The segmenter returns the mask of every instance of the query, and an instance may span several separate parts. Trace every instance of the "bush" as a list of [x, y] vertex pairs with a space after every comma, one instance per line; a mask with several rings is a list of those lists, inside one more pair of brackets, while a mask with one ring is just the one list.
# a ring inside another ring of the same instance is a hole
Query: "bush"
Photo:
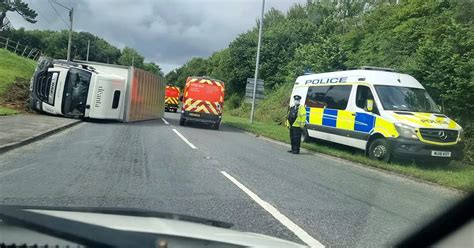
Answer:
[[464, 162], [471, 164], [474, 164], [474, 125], [471, 123], [470, 123], [463, 126], [465, 134], [465, 146], [466, 146], [464, 150], [465, 153]]
[[251, 105], [252, 104], [243, 102], [240, 106], [240, 107], [230, 110], [229, 113], [233, 116], [235, 116], [245, 118], [249, 118], [250, 116], [251, 109]]
[[293, 85], [292, 83], [288, 83], [280, 86], [270, 93], [272, 94], [267, 94], [265, 99], [258, 104], [256, 111], [256, 120], [263, 122], [269, 122], [276, 123], [280, 125], [284, 124], [287, 114], [289, 101]]
[[225, 109], [230, 110], [238, 108], [240, 106], [241, 106], [243, 99], [240, 95], [236, 94], [232, 94], [234, 95], [230, 95], [226, 100], [225, 98], [224, 107]]

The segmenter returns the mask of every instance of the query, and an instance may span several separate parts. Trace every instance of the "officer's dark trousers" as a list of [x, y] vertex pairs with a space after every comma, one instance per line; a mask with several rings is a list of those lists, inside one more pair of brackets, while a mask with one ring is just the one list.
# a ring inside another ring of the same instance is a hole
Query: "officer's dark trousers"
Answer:
[[291, 150], [294, 152], [299, 152], [300, 150], [300, 146], [302, 131], [302, 129], [298, 127], [290, 127], [290, 134], [291, 146]]

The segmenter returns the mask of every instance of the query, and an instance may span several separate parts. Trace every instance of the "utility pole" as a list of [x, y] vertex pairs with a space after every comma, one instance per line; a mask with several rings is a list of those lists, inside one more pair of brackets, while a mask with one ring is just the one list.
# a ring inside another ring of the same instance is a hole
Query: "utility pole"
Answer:
[[67, 61], [71, 61], [71, 51], [72, 37], [73, 19], [73, 9], [72, 7], [69, 11], [70, 22], [69, 35], [68, 46], [67, 57]]
[[73, 19], [73, 13], [74, 9], [73, 8], [69, 8], [59, 3], [55, 1], [57, 0], [53, 0], [54, 3], [64, 8], [69, 11], [70, 22], [69, 33], [68, 45], [67, 56], [67, 61], [70, 61], [71, 59], [71, 53], [72, 37]]
[[260, 17], [259, 30], [258, 43], [256, 61], [256, 66], [254, 80], [253, 94], [252, 101], [252, 106], [251, 110], [250, 123], [252, 124], [253, 122], [255, 106], [256, 94], [258, 78], [259, 62], [261, 44], [262, 34], [263, 25], [264, 13], [265, 0], [262, 0], [261, 19]]
[[87, 51], [86, 57], [86, 61], [89, 61], [89, 54], [90, 44], [90, 40], [88, 40]]

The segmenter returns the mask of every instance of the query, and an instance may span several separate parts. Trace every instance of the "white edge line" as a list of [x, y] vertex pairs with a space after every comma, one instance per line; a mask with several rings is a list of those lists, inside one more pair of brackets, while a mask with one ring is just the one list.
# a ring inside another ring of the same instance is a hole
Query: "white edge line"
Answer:
[[169, 121], [168, 123], [165, 118], [161, 118], [163, 122], [167, 125], [169, 125]]
[[175, 129], [171, 129], [184, 141], [193, 149], [197, 149], [197, 147], [195, 146], [190, 142], [180, 133]]
[[311, 247], [323, 247], [325, 246], [311, 236], [305, 231], [284, 215], [277, 209], [267, 202], [263, 200], [257, 195], [226, 172], [224, 171], [219, 171], [238, 187], [248, 195], [258, 204], [264, 209], [268, 212], [276, 219], [291, 231], [299, 238], [304, 242]]

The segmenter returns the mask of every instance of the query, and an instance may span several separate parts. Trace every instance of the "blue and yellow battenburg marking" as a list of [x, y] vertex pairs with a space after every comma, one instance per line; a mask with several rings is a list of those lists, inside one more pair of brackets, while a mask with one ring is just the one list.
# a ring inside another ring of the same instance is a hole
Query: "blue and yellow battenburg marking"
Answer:
[[306, 119], [307, 124], [317, 125], [336, 128], [345, 130], [354, 131], [370, 134], [376, 132], [380, 133], [386, 137], [397, 137], [398, 134], [393, 124], [380, 117], [365, 113], [359, 112], [354, 115], [351, 111], [322, 108], [314, 108], [306, 107], [307, 114]]

